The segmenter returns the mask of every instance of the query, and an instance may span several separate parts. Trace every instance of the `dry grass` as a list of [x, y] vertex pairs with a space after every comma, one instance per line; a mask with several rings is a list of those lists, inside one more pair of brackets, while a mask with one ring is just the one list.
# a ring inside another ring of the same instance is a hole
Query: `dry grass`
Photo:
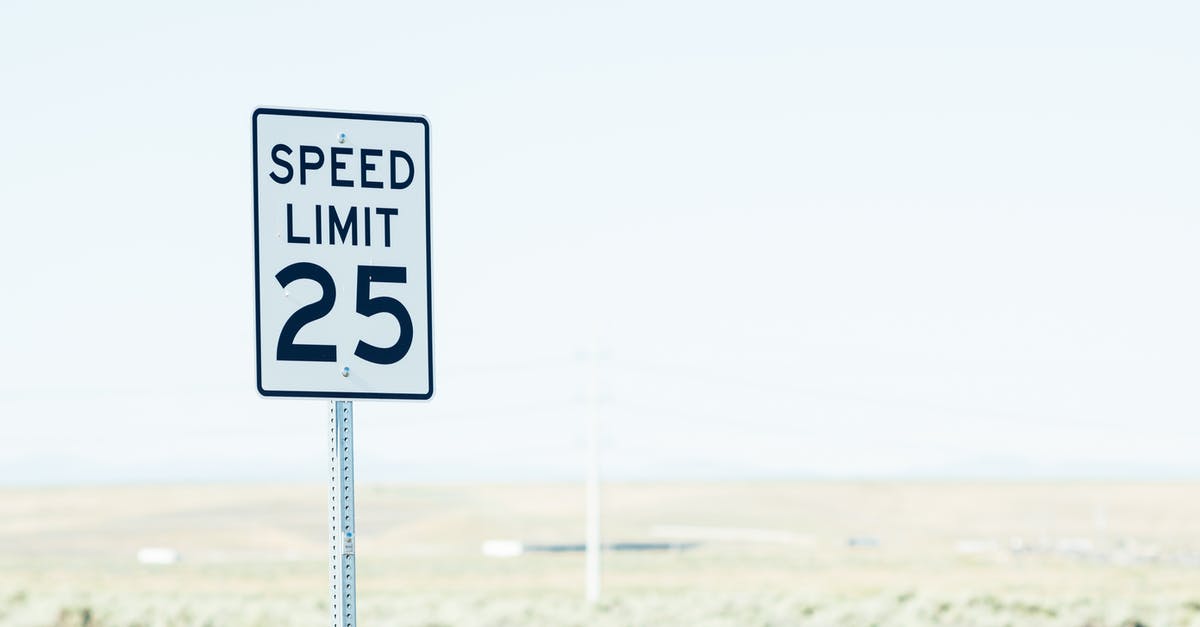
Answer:
[[[596, 609], [583, 606], [580, 554], [530, 555], [500, 561], [480, 556], [479, 543], [488, 537], [575, 543], [581, 538], [582, 492], [577, 486], [359, 486], [359, 620], [368, 627], [388, 625], [962, 625], [1167, 626], [1200, 624], [1200, 487], [1192, 484], [1021, 484], [733, 483], [609, 485], [605, 494], [607, 540], [645, 540], [657, 524], [776, 529], [793, 533], [794, 543], [711, 542], [685, 552], [608, 555], [604, 600]], [[0, 625], [66, 627], [324, 625], [326, 577], [322, 486], [190, 486], [170, 487], [16, 490], [0, 491]], [[136, 564], [133, 554], [142, 546], [173, 546], [184, 556], [178, 565], [155, 567]], [[876, 540], [877, 546], [849, 546], [851, 537]]]

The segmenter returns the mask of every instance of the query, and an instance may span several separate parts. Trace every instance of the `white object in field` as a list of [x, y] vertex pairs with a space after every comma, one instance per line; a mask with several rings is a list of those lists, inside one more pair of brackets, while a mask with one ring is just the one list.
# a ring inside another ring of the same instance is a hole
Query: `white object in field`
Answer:
[[795, 544], [812, 544], [813, 537], [782, 530], [753, 528], [735, 528], [681, 525], [657, 525], [652, 527], [650, 532], [653, 537], [679, 540], [721, 542]]
[[1076, 538], [1062, 538], [1056, 541], [1054, 546], [1055, 552], [1062, 554], [1088, 555], [1095, 552], [1095, 546], [1091, 539], [1075, 537]]
[[253, 156], [257, 388], [263, 396], [429, 400], [433, 392], [429, 199], [429, 127], [423, 117], [283, 109], [257, 109], [253, 115]]
[[180, 556], [179, 552], [173, 549], [160, 547], [146, 547], [138, 550], [137, 555], [137, 559], [139, 563], [151, 565], [168, 565], [180, 562]]
[[587, 411], [586, 494], [585, 567], [585, 598], [588, 603], [595, 603], [600, 596], [601, 542], [600, 536], [599, 455], [599, 408], [598, 371], [597, 355], [593, 354], [590, 406]]
[[959, 539], [954, 545], [956, 552], [963, 555], [986, 555], [999, 553], [1000, 547], [996, 541], [984, 539]]
[[331, 475], [329, 516], [331, 615], [333, 627], [352, 627], [355, 623], [356, 603], [354, 537], [355, 525], [354, 500], [353, 411], [353, 403], [349, 401], [330, 401], [329, 442]]
[[522, 542], [511, 540], [488, 540], [482, 543], [481, 551], [484, 556], [498, 558], [507, 558], [516, 557], [522, 555], [524, 551], [524, 546]]

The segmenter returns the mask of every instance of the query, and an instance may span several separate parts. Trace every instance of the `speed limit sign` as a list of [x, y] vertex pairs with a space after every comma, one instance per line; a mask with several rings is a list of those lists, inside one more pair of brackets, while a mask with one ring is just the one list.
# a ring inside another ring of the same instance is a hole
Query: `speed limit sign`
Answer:
[[430, 399], [433, 391], [429, 193], [429, 126], [423, 117], [262, 108], [253, 113], [253, 148], [257, 388], [263, 396], [393, 399]]

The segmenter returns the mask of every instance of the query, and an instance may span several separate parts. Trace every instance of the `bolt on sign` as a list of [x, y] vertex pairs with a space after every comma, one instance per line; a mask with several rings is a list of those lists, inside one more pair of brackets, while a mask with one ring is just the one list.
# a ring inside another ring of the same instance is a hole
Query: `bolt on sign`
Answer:
[[261, 108], [253, 116], [257, 388], [263, 396], [428, 400], [433, 394], [428, 123], [423, 117]]

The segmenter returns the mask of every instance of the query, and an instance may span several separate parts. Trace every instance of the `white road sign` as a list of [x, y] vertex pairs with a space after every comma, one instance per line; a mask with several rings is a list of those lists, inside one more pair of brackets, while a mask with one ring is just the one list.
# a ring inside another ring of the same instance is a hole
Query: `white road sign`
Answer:
[[253, 113], [257, 388], [264, 396], [397, 399], [430, 399], [433, 389], [429, 207], [429, 133], [427, 120], [419, 117], [262, 108]]

